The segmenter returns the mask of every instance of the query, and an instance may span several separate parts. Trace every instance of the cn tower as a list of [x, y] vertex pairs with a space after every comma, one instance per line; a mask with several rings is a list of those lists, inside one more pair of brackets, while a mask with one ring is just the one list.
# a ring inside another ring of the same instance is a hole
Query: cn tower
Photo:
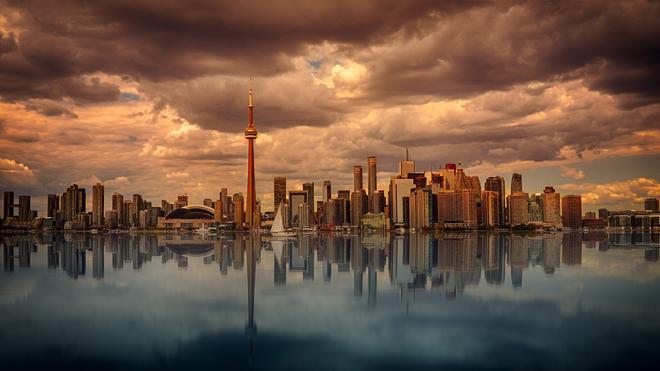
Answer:
[[255, 179], [254, 156], [254, 142], [257, 137], [257, 131], [254, 127], [253, 118], [253, 108], [252, 97], [253, 93], [252, 88], [252, 82], [250, 79], [248, 102], [248, 124], [245, 130], [245, 137], [248, 141], [248, 171], [247, 188], [246, 211], [246, 217], [247, 227], [250, 229], [260, 228], [260, 226], [255, 225], [255, 221], [259, 218], [255, 218], [256, 202]]

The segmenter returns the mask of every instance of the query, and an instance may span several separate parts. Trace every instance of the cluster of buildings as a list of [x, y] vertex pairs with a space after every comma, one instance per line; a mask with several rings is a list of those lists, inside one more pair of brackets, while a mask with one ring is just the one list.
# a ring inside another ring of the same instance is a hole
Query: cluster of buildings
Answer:
[[[414, 161], [407, 158], [399, 162], [398, 173], [390, 177], [388, 191], [377, 189], [377, 158], [371, 155], [367, 160], [367, 180], [365, 188], [362, 164], [353, 166], [353, 189], [341, 189], [333, 193], [331, 180], [324, 180], [317, 198], [315, 182], [303, 183], [302, 189], [287, 190], [287, 177], [275, 177], [273, 183], [274, 212], [261, 213], [260, 201], [256, 201], [252, 223], [262, 227], [262, 221], [272, 219], [277, 211], [282, 213], [285, 226], [290, 228], [335, 230], [340, 229], [475, 229], [510, 228], [600, 229], [608, 227], [631, 228], [660, 228], [660, 216], [657, 197], [645, 200], [643, 211], [611, 211], [604, 209], [583, 214], [581, 195], [561, 195], [551, 186], [545, 187], [541, 193], [524, 193], [522, 174], [512, 173], [510, 191], [506, 192], [505, 179], [500, 176], [488, 177], [483, 184], [479, 177], [466, 174], [459, 164], [447, 163], [441, 168], [429, 171], [417, 171]], [[137, 193], [128, 198], [119, 193], [112, 194], [110, 207], [106, 210], [104, 185], [99, 183], [92, 186], [90, 211], [87, 207], [88, 192], [74, 183], [61, 194], [48, 194], [47, 218], [37, 218], [37, 211], [30, 208], [30, 196], [20, 195], [16, 204], [14, 192], [4, 191], [4, 226], [19, 225], [45, 227], [76, 230], [96, 228], [125, 229], [135, 228], [182, 229], [194, 229], [212, 226], [229, 230], [249, 228], [246, 201], [242, 193], [228, 194], [227, 188], [222, 188], [216, 199], [205, 198], [202, 205], [190, 205], [188, 195], [179, 195], [174, 203], [163, 200], [155, 206]]]

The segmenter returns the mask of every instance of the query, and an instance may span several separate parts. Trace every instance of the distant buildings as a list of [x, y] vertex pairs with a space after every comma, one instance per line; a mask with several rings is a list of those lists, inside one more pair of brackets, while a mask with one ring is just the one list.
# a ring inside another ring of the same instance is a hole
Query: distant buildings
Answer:
[[92, 193], [92, 222], [94, 226], [104, 226], [104, 185], [99, 183], [98, 183], [93, 186]]
[[644, 202], [644, 210], [654, 212], [659, 212], [660, 204], [659, 205], [659, 200], [656, 198], [646, 198]]
[[508, 197], [509, 201], [509, 223], [511, 226], [526, 225], [529, 221], [529, 210], [528, 206], [529, 196], [528, 194], [523, 192], [518, 191], [513, 193]]
[[506, 225], [507, 223], [505, 209], [505, 182], [503, 177], [500, 176], [488, 177], [483, 188], [487, 191], [498, 192], [498, 221], [499, 225]]
[[511, 188], [511, 192], [512, 194], [518, 192], [523, 192], [522, 177], [522, 175], [518, 173], [513, 173], [512, 176]]

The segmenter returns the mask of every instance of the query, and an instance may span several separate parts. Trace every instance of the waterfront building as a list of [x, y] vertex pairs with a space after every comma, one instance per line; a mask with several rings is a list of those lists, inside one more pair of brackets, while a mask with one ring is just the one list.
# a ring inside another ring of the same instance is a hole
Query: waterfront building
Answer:
[[555, 227], [559, 228], [562, 226], [562, 222], [560, 214], [560, 194], [555, 192], [554, 187], [550, 186], [546, 186], [543, 191], [543, 205], [544, 223], [548, 223]]
[[287, 191], [286, 182], [286, 177], [277, 176], [273, 178], [274, 194], [274, 211], [277, 212], [282, 202], [286, 202], [286, 196]]
[[55, 194], [48, 194], [47, 199], [47, 216], [53, 218], [54, 218], [56, 214], [59, 209], [59, 195]]
[[488, 177], [485, 182], [484, 189], [488, 191], [498, 192], [498, 221], [500, 225], [507, 225], [505, 207], [505, 182], [503, 177], [499, 176], [495, 176], [493, 177]]
[[544, 219], [543, 214], [543, 194], [539, 193], [534, 194], [530, 194], [528, 202], [528, 218], [530, 222], [542, 223]]
[[527, 193], [516, 191], [511, 194], [508, 198], [509, 210], [509, 223], [511, 226], [522, 225], [529, 223], [528, 212], [528, 202], [529, 196]]
[[433, 209], [433, 195], [431, 187], [425, 188], [417, 188], [411, 191], [409, 195], [409, 221], [411, 228], [422, 229], [430, 229], [433, 225], [433, 216], [435, 213]]
[[223, 210], [224, 204], [223, 200], [220, 198], [215, 201], [214, 208], [214, 219], [218, 224], [222, 224], [224, 221], [224, 217]]
[[482, 218], [479, 222], [479, 224], [489, 227], [495, 226], [499, 225], [499, 193], [492, 191], [481, 191], [481, 212]]
[[92, 191], [92, 225], [96, 226], [100, 226], [104, 225], [104, 185], [99, 183], [98, 183], [93, 186]]
[[290, 212], [289, 221], [289, 225], [301, 227], [300, 223], [299, 206], [304, 203], [308, 203], [309, 195], [307, 191], [304, 190], [300, 191], [289, 191], [289, 203], [288, 208]]
[[412, 179], [404, 178], [399, 176], [397, 177], [392, 177], [390, 183], [390, 215], [392, 226], [406, 226], [408, 218], [407, 211], [407, 202], [411, 189], [416, 188]]
[[325, 202], [329, 201], [332, 197], [331, 188], [331, 181], [329, 180], [325, 180], [323, 183], [323, 187], [322, 194], [323, 192], [323, 197], [322, 201]]
[[364, 214], [366, 214], [366, 201], [367, 197], [363, 189], [354, 191], [351, 195], [350, 205], [351, 209], [351, 216], [350, 218], [352, 227], [361, 227], [361, 219]]
[[32, 220], [30, 213], [30, 206], [31, 200], [30, 196], [24, 195], [20, 195], [19, 198], [19, 205], [18, 203], [19, 211], [19, 220], [24, 221], [28, 221]]
[[[182, 208], [176, 209], [169, 213], [164, 217], [158, 218], [158, 228], [173, 229], [189, 229], [189, 230], [208, 227], [214, 222], [214, 210], [201, 205], [199, 206], [186, 206]], [[241, 200], [238, 199], [234, 201], [240, 204]]]
[[116, 210], [108, 210], [104, 212], [105, 225], [109, 228], [117, 228], [118, 226], [119, 214]]
[[582, 226], [582, 218], [581, 199], [581, 195], [568, 195], [561, 198], [561, 208], [563, 225], [565, 228], [576, 229], [580, 229]]
[[6, 219], [14, 216], [14, 192], [10, 191], [5, 191], [4, 194], [3, 213], [3, 217]]
[[354, 180], [353, 185], [354, 183], [353, 191], [359, 191], [363, 189], [363, 187], [362, 166], [358, 165], [353, 166], [354, 174]]

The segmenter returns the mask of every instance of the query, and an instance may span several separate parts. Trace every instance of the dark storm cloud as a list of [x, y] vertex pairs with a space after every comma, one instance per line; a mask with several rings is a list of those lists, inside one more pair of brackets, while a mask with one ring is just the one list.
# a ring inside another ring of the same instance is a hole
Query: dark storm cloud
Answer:
[[656, 102], [660, 94], [660, 24], [660, 3], [641, 1], [618, 2], [532, 2], [513, 5], [477, 8], [448, 17], [440, 16], [436, 27], [421, 40], [413, 41], [404, 39], [392, 48], [400, 51], [375, 56], [380, 60], [371, 61], [374, 67], [368, 91], [382, 99], [404, 99], [411, 95], [429, 95], [454, 98], [469, 96], [493, 89], [506, 89], [512, 85], [532, 81], [544, 81], [560, 78], [584, 78], [592, 88], [614, 94], [629, 93], [648, 98], [639, 102]]

